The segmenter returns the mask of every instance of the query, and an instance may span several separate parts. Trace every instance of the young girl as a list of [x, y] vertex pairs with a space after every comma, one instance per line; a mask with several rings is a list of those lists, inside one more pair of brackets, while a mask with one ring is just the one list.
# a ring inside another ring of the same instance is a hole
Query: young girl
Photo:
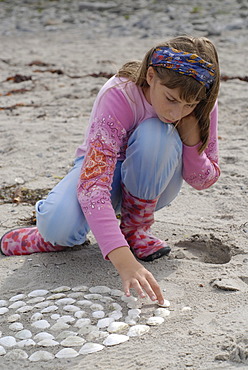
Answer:
[[[216, 182], [220, 174], [218, 163], [217, 120], [217, 98], [219, 87], [219, 70], [217, 53], [212, 43], [207, 38], [196, 38], [183, 36], [172, 39], [149, 50], [142, 62], [131, 62], [124, 65], [101, 89], [94, 104], [85, 140], [76, 153], [75, 165], [63, 180], [50, 192], [45, 200], [41, 200], [36, 204], [37, 220], [37, 227], [16, 229], [5, 234], [1, 240], [1, 252], [6, 255], [18, 255], [42, 252], [60, 251], [68, 247], [83, 244], [86, 240], [87, 233], [91, 229], [99, 245], [104, 258], [110, 260], [118, 271], [121, 277], [125, 294], [130, 296], [130, 288], [134, 288], [141, 297], [145, 297], [145, 291], [151, 299], [163, 304], [163, 296], [160, 287], [151, 273], [137, 260], [150, 261], [168, 254], [171, 250], [167, 244], [150, 233], [150, 228], [154, 221], [154, 212], [168, 205], [179, 193], [183, 179], [195, 188], [201, 190], [209, 187]], [[120, 225], [116, 216], [121, 213]]]

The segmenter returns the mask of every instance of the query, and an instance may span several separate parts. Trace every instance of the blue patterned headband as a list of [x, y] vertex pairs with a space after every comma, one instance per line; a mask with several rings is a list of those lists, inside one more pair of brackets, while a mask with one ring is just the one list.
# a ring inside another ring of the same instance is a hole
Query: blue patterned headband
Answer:
[[154, 50], [149, 66], [163, 67], [194, 78], [202, 84], [208, 89], [214, 81], [215, 73], [215, 69], [214, 65], [204, 60], [200, 57], [198, 55], [189, 53], [172, 48], [166, 47], [159, 47]]

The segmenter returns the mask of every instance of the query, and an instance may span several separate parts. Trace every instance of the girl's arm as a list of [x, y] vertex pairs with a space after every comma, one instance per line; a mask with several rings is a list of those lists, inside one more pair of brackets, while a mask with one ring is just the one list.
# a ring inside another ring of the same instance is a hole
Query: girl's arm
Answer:
[[178, 128], [179, 133], [183, 142], [183, 177], [186, 182], [196, 189], [200, 190], [208, 188], [216, 182], [220, 175], [220, 169], [218, 163], [218, 134], [217, 130], [218, 122], [218, 107], [217, 103], [210, 115], [210, 135], [207, 148], [200, 155], [197, 150], [200, 146], [200, 132], [196, 118], [192, 115], [184, 118]]

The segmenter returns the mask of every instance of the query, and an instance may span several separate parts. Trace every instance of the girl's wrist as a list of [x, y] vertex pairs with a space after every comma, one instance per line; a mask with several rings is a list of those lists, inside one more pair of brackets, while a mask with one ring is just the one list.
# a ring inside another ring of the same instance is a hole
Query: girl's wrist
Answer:
[[119, 272], [125, 267], [135, 263], [135, 264], [139, 264], [139, 263], [135, 258], [131, 251], [130, 250], [129, 246], [122, 246], [111, 251], [108, 255], [109, 260], [110, 260], [117, 270]]

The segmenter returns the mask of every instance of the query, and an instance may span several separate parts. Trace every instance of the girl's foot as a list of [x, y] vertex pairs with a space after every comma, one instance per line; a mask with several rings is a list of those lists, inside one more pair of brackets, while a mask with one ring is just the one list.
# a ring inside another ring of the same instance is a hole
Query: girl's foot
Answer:
[[29, 227], [25, 228], [15, 229], [10, 231], [3, 235], [0, 241], [0, 249], [1, 253], [7, 256], [14, 255], [28, 255], [33, 253], [46, 252], [52, 252], [61, 251], [67, 248], [59, 245], [54, 246], [50, 243], [44, 241], [37, 228], [38, 227]]

